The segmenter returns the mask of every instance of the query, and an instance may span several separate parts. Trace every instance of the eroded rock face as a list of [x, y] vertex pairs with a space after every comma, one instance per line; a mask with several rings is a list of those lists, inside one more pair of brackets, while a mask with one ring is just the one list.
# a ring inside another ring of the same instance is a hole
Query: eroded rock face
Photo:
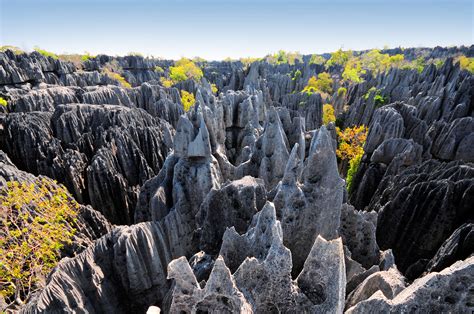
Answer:
[[200, 248], [208, 253], [215, 254], [219, 251], [224, 232], [227, 227], [234, 227], [238, 233], [242, 233], [246, 231], [251, 222], [253, 217], [263, 206], [266, 200], [266, 189], [263, 180], [247, 176], [239, 180], [233, 181], [218, 190], [212, 190], [209, 192], [201, 205], [196, 217], [200, 232]]
[[394, 299], [390, 300], [379, 290], [368, 299], [359, 303], [352, 308], [348, 309], [347, 313], [354, 313], [385, 312], [436, 311], [440, 312], [451, 311], [459, 312], [459, 313], [472, 311], [474, 307], [472, 303], [472, 291], [474, 279], [473, 276], [474, 258], [471, 257], [463, 261], [459, 261], [439, 273], [435, 272], [429, 274], [417, 280], [411, 285], [398, 293]]
[[414, 166], [395, 176], [387, 176], [382, 182], [370, 208], [378, 209], [377, 242], [382, 249], [392, 248], [398, 266], [403, 272], [411, 265], [422, 259], [431, 259], [442, 244], [461, 223], [473, 219], [472, 204], [472, 196], [474, 172], [472, 165], [459, 162], [444, 163], [433, 161], [428, 161], [419, 166]]
[[338, 238], [343, 192], [343, 181], [338, 175], [336, 157], [332, 143], [332, 139], [327, 129], [323, 126], [313, 138], [310, 149], [309, 155], [303, 168], [299, 159], [298, 145], [294, 147], [285, 171], [285, 177], [277, 189], [274, 199], [277, 215], [281, 222], [284, 235], [284, 243], [292, 251], [294, 275], [297, 275], [302, 268], [304, 261], [309, 253], [313, 243], [318, 234], [328, 239]]
[[129, 224], [133, 222], [134, 211], [140, 186], [159, 171], [169, 150], [171, 143], [171, 130], [166, 122], [155, 119], [142, 110], [110, 105], [96, 105], [70, 104], [56, 106], [53, 114], [45, 112], [11, 113], [1, 120], [2, 126], [0, 141], [6, 152], [19, 167], [34, 174], [43, 174], [64, 183], [80, 202], [90, 204], [101, 211], [112, 223]]

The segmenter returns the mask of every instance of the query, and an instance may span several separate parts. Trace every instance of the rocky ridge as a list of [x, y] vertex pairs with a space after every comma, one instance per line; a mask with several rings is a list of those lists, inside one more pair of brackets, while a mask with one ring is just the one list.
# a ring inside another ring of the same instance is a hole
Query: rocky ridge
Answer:
[[[204, 66], [205, 79], [168, 88], [159, 83], [160, 74], [152, 70], [158, 65], [165, 67], [173, 64], [131, 56], [117, 59], [133, 88], [123, 88], [100, 73], [102, 65], [114, 59], [103, 55], [84, 63], [81, 72], [69, 63], [35, 54], [0, 53], [0, 91], [10, 102], [0, 115], [0, 182], [31, 180], [41, 174], [64, 184], [81, 205], [78, 246], [70, 256], [63, 258], [47, 279], [46, 285], [20, 311], [27, 313], [78, 311], [90, 312], [145, 313], [152, 305], [166, 312], [285, 312], [336, 313], [456, 311], [473, 311], [473, 222], [474, 156], [473, 76], [449, 58], [442, 67], [428, 66], [422, 71], [395, 69], [369, 77], [363, 83], [350, 85], [345, 96], [296, 93], [310, 77], [325, 70], [321, 66], [307, 63], [272, 65], [259, 60], [247, 68], [238, 62], [214, 62]], [[326, 101], [348, 105], [350, 110], [339, 115], [345, 125], [368, 125], [369, 131], [362, 160], [355, 178], [355, 186], [349, 195], [337, 168], [335, 124], [322, 125], [322, 107]], [[196, 101], [195, 107], [184, 113], [178, 89], [193, 91]], [[377, 107], [372, 86], [388, 99], [386, 104]], [[449, 57], [458, 51], [434, 49], [426, 53]], [[299, 69], [302, 78], [293, 81], [289, 75]], [[212, 94], [210, 81], [218, 86], [219, 95]], [[407, 49], [406, 58], [412, 58], [415, 51]]]

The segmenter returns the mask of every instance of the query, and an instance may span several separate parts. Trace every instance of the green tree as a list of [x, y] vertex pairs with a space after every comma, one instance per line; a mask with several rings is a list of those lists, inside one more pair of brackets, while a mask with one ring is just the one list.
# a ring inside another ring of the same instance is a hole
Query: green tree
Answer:
[[323, 65], [326, 61], [323, 57], [319, 55], [313, 54], [310, 59], [309, 64], [314, 64]]
[[331, 58], [326, 62], [326, 66], [329, 67], [335, 65], [339, 65], [344, 67], [347, 62], [348, 62], [351, 57], [352, 59], [352, 51], [343, 51], [342, 48], [331, 54]]
[[329, 73], [325, 72], [321, 72], [323, 73], [318, 74], [317, 79], [314, 75], [309, 79], [307, 84], [303, 90], [303, 92], [310, 94], [315, 92], [331, 94], [332, 93], [332, 89], [333, 81]]

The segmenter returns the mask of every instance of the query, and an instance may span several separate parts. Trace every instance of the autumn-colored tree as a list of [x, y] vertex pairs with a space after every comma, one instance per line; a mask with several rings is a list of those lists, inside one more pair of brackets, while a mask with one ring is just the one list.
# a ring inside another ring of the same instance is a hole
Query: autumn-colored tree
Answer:
[[74, 226], [76, 221], [78, 205], [76, 201], [69, 196], [65, 188], [57, 185], [54, 181], [44, 179], [38, 180], [35, 184], [31, 183], [8, 182], [0, 191], [0, 296], [11, 306], [20, 305], [27, 301], [32, 294], [44, 285], [45, 278], [56, 265], [60, 258], [62, 248], [66, 245], [71, 244], [72, 238], [75, 232]]
[[191, 107], [195, 104], [195, 98], [193, 94], [185, 90], [181, 90], [181, 101], [183, 105], [183, 107], [185, 111], [189, 111]]
[[334, 107], [330, 104], [324, 104], [323, 107], [323, 124], [326, 125], [330, 123], [331, 122], [335, 122], [336, 120], [334, 112]]
[[364, 153], [363, 147], [365, 143], [367, 135], [368, 129], [363, 125], [355, 126], [351, 128], [347, 128], [341, 131], [339, 127], [336, 127], [336, 130], [338, 138], [338, 147], [336, 153], [338, 158], [344, 161], [349, 161], [349, 167], [346, 178], [346, 183], [348, 191], [350, 192], [353, 186], [353, 180], [359, 166], [362, 157]]
[[358, 155], [363, 154], [363, 146], [365, 142], [367, 135], [367, 128], [363, 125], [359, 125], [361, 126], [357, 126], [346, 128], [341, 131], [340, 128], [336, 128], [338, 139], [339, 144], [336, 153], [338, 158], [342, 160], [351, 160]]

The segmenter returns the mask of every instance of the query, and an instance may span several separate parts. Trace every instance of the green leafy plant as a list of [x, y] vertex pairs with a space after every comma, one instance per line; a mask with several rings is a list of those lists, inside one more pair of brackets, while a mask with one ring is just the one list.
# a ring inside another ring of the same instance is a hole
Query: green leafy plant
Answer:
[[341, 49], [338, 50], [332, 53], [330, 59], [326, 62], [326, 66], [329, 67], [336, 65], [342, 66], [344, 67], [348, 61], [352, 58], [352, 51], [344, 51]]
[[323, 65], [326, 61], [323, 57], [319, 55], [313, 54], [310, 59], [309, 64], [314, 64]]
[[325, 72], [321, 72], [323, 73], [318, 74], [317, 79], [314, 75], [309, 79], [307, 84], [302, 91], [303, 92], [309, 94], [316, 93], [316, 92], [329, 94], [332, 93], [332, 89], [333, 81], [329, 73]]
[[155, 72], [159, 73], [163, 73], [165, 72], [163, 68], [159, 66], [155, 66], [154, 69]]
[[45, 278], [56, 265], [61, 257], [61, 250], [64, 246], [72, 243], [72, 239], [76, 230], [72, 227], [76, 221], [78, 205], [67, 193], [66, 189], [62, 186], [58, 186], [53, 180], [39, 179], [35, 184], [22, 182], [8, 182], [6, 186], [0, 190], [0, 203], [2, 210], [0, 214], [0, 296], [10, 305], [20, 305], [27, 301], [32, 294], [43, 286]]
[[301, 78], [302, 74], [300, 70], [299, 69], [295, 71], [292, 78], [293, 81], [297, 81]]
[[346, 183], [348, 192], [351, 193], [353, 188], [354, 183], [354, 179], [360, 164], [363, 153], [357, 154], [354, 158], [349, 161], [349, 167], [346, 178]]

